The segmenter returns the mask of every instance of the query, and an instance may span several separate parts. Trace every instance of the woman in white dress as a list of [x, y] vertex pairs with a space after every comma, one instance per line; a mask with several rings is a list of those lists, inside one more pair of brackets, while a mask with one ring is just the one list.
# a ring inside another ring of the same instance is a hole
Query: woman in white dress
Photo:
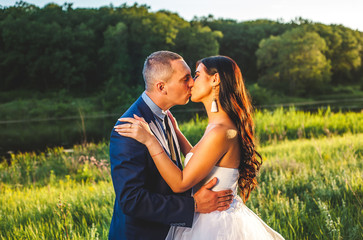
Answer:
[[[254, 126], [252, 116], [252, 106], [243, 82], [241, 71], [235, 62], [231, 58], [223, 56], [213, 56], [198, 61], [194, 79], [194, 85], [191, 91], [191, 100], [195, 102], [202, 102], [206, 109], [208, 117], [208, 125], [201, 140], [193, 147], [179, 130], [175, 121], [169, 112], [182, 151], [185, 157], [185, 167], [182, 171], [172, 162], [150, 130], [148, 124], [139, 117], [119, 119], [140, 126], [135, 128], [129, 128], [126, 124], [118, 125], [116, 130], [123, 136], [131, 137], [146, 145], [161, 175], [174, 192], [183, 192], [193, 187], [193, 193], [212, 178], [217, 177], [218, 181], [213, 190], [233, 189], [234, 200], [227, 211], [217, 211], [207, 214], [195, 214], [192, 228], [178, 227], [171, 227], [166, 239], [193, 239], [197, 240], [210, 239], [246, 239], [250, 240], [259, 239], [284, 239], [281, 235], [268, 226], [244, 204], [257, 184], [256, 176], [262, 163], [262, 159], [256, 150], [254, 139]], [[236, 193], [239, 187], [241, 197]]]

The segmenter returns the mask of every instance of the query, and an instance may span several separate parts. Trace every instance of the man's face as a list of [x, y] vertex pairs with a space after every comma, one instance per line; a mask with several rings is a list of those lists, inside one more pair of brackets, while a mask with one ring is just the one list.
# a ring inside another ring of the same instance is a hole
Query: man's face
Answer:
[[173, 70], [172, 76], [168, 80], [165, 85], [168, 100], [172, 106], [177, 105], [183, 105], [189, 102], [189, 98], [191, 95], [191, 87], [193, 86], [194, 82], [192, 78], [190, 69], [183, 59], [179, 59], [171, 61], [171, 66]]

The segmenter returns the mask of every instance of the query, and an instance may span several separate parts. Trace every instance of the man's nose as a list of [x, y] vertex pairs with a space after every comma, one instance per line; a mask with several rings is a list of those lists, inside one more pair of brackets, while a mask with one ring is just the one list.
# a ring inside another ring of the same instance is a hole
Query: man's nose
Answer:
[[192, 87], [194, 85], [194, 81], [192, 77], [190, 77], [189, 82], [189, 87]]

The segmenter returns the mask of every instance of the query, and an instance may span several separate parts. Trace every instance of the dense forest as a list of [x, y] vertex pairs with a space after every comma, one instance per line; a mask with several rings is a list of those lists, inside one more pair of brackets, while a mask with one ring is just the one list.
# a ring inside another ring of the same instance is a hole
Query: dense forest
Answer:
[[[268, 94], [275, 93], [287, 96], [305, 97], [333, 93], [335, 89], [349, 86], [353, 89], [363, 90], [363, 33], [340, 25], [326, 25], [299, 18], [289, 23], [267, 20], [259, 20], [243, 22], [226, 19], [216, 19], [212, 16], [194, 18], [192, 21], [186, 21], [175, 13], [167, 11], [151, 12], [148, 6], [135, 4], [131, 6], [124, 4], [117, 7], [111, 5], [95, 9], [73, 9], [71, 2], [60, 5], [50, 3], [42, 8], [20, 1], [12, 7], [0, 7], [0, 92], [22, 92], [30, 90], [34, 92], [64, 91], [74, 96], [97, 95], [97, 99], [102, 99], [103, 109], [109, 111], [114, 110], [115, 104], [121, 104], [142, 90], [144, 85], [141, 73], [144, 59], [152, 52], [163, 49], [174, 51], [182, 55], [193, 70], [198, 59], [208, 56], [220, 54], [232, 57], [239, 65], [252, 95], [262, 103]], [[2, 103], [10, 101], [13, 96], [4, 94], [0, 99]]]

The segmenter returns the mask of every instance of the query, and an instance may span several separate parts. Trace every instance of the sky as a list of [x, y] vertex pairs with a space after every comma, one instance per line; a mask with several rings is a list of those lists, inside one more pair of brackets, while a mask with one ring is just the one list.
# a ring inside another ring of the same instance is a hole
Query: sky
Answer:
[[[64, 2], [73, 3], [73, 8], [97, 8], [110, 5], [119, 6], [124, 3], [128, 5], [132, 5], [136, 2], [139, 4], [145, 4], [149, 6], [151, 11], [168, 10], [172, 12], [176, 12], [183, 18], [189, 21], [195, 16], [200, 17], [212, 14], [214, 18], [233, 19], [240, 21], [262, 19], [279, 20], [283, 22], [289, 22], [298, 17], [325, 24], [341, 24], [354, 30], [358, 30], [363, 32], [363, 0], [268, 0], [180, 0], [176, 1], [168, 0], [129, 0], [125, 1], [109, 0], [25, 0], [25, 2], [42, 7], [51, 1], [62, 6]], [[0, 0], [0, 5], [5, 6], [13, 6], [18, 0]]]

